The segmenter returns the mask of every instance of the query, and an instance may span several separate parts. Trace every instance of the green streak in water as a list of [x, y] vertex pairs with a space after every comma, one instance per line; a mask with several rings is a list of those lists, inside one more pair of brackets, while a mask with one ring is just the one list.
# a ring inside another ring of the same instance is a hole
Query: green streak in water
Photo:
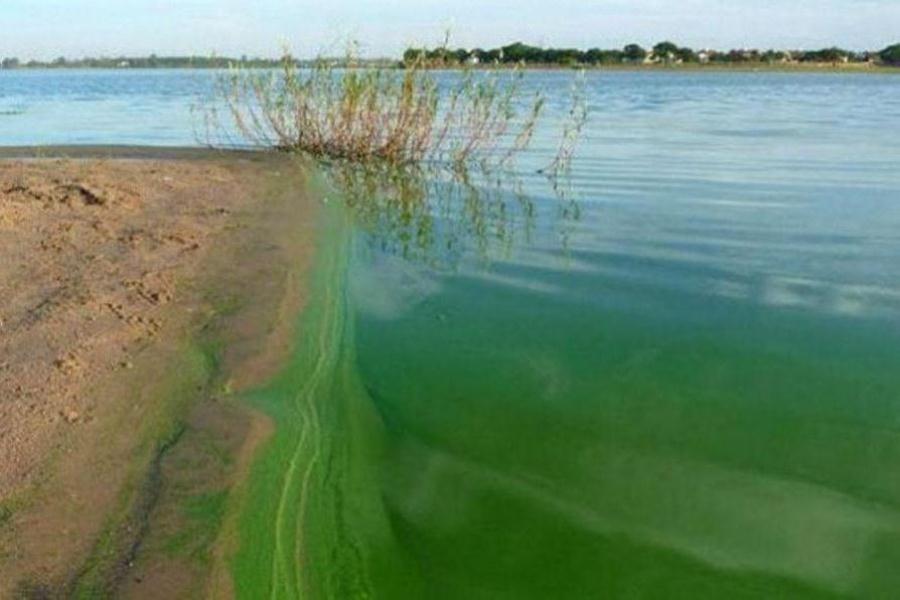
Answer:
[[346, 215], [340, 208], [325, 209], [309, 303], [300, 318], [294, 353], [282, 374], [263, 389], [251, 394], [248, 401], [271, 417], [277, 428], [254, 465], [239, 519], [240, 546], [232, 567], [238, 598], [375, 598], [375, 587], [390, 590], [404, 583], [390, 582], [391, 574], [397, 572], [400, 553], [393, 551], [388, 521], [380, 502], [373, 467], [380, 453], [380, 424], [358, 378], [354, 348], [354, 331], [347, 291], [347, 268], [353, 238]]

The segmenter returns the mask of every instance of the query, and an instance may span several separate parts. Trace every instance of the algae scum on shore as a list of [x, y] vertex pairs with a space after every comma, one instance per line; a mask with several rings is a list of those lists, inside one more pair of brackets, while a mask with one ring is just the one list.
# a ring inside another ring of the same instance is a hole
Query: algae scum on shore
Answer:
[[[256, 326], [210, 350], [222, 375], [211, 388], [211, 413], [243, 415], [211, 427], [209, 414], [194, 416], [164, 465], [162, 493], [123, 590], [133, 598], [151, 594], [251, 598], [882, 598], [897, 590], [900, 553], [900, 287], [900, 179], [892, 115], [900, 109], [897, 78], [872, 75], [589, 73], [584, 88], [593, 115], [568, 179], [549, 180], [536, 172], [556, 154], [558, 138], [539, 129], [514, 173], [457, 175], [426, 172], [382, 179], [325, 169], [326, 182], [302, 188], [320, 200], [319, 211], [292, 237], [288, 225], [257, 251], [272, 258], [251, 266], [238, 250], [225, 261], [248, 276], [261, 265], [282, 265], [254, 281], [285, 280], [303, 297], [249, 316], [244, 311], [276, 293], [253, 286], [243, 303], [220, 297], [219, 310]], [[570, 109], [565, 73], [527, 73], [523, 89], [544, 88], [554, 130]], [[262, 329], [275, 334], [275, 358], [239, 377], [228, 371], [263, 351], [251, 345]], [[290, 239], [315, 243], [314, 263], [292, 269]], [[227, 445], [242, 418], [249, 445]], [[227, 476], [221, 475], [197, 456], [219, 457]], [[212, 472], [213, 488], [197, 484]], [[281, 178], [282, 192], [300, 194]]]
[[[226, 311], [218, 296], [240, 291], [230, 277], [240, 270], [222, 262], [239, 248], [243, 259], [276, 263], [276, 254], [262, 247], [258, 237], [272, 235], [293, 215], [303, 215], [307, 205], [294, 193], [285, 208], [274, 187], [279, 158], [258, 156], [217, 156], [201, 151], [140, 150], [125, 161], [123, 150], [70, 148], [50, 150], [2, 150], [11, 158], [0, 163], [0, 289], [4, 298], [0, 317], [0, 597], [55, 597], [108, 595], [119, 584], [142, 543], [146, 522], [155, 510], [169, 451], [180, 444], [188, 415], [211, 394], [220, 358], [209, 332]], [[275, 269], [255, 264], [239, 283], [256, 282], [260, 293], [279, 285]], [[294, 243], [290, 259], [296, 270], [302, 265], [303, 254]], [[264, 310], [274, 293], [264, 293], [252, 300]], [[264, 340], [266, 318], [258, 318], [255, 337]], [[219, 342], [240, 341], [236, 331], [229, 330]], [[68, 158], [33, 159], [35, 152]], [[276, 227], [268, 216], [281, 207]]]

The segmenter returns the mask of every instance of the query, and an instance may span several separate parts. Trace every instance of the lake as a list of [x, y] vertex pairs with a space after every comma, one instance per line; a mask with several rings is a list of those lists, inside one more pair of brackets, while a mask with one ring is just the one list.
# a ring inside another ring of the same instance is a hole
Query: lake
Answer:
[[[507, 181], [474, 180], [469, 185], [438, 176], [387, 186], [374, 208], [328, 200], [328, 236], [314, 281], [314, 300], [302, 322], [297, 355], [280, 378], [249, 399], [280, 420], [277, 441], [257, 469], [255, 516], [244, 518], [244, 541], [235, 566], [240, 596], [253, 597], [264, 587], [280, 598], [308, 591], [313, 597], [458, 598], [774, 598], [890, 597], [900, 585], [900, 264], [900, 77], [884, 74], [594, 72], [586, 75], [591, 116], [569, 177], [554, 184], [535, 171], [553, 158], [553, 137], [567, 108], [572, 73], [527, 73], [526, 86], [548, 90], [550, 120]], [[0, 72], [0, 144], [196, 144], [190, 105], [209, 85], [209, 74], [187, 71]], [[287, 494], [276, 485], [297, 462], [310, 465], [296, 481], [308, 494]], [[304, 582], [291, 559], [301, 546], [316, 583]], [[402, 190], [423, 199], [414, 209], [390, 201]]]

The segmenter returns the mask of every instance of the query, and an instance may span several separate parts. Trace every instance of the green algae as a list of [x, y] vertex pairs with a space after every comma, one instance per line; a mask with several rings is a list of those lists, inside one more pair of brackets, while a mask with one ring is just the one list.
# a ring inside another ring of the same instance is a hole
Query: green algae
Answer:
[[[639, 316], [591, 302], [577, 289], [564, 298], [509, 287], [503, 278], [444, 277], [437, 291], [386, 318], [362, 307], [371, 288], [353, 288], [362, 272], [388, 289], [396, 282], [374, 251], [366, 250], [347, 212], [332, 206], [324, 220], [311, 302], [299, 321], [295, 353], [280, 376], [247, 399], [271, 418], [277, 428], [254, 466], [240, 509], [240, 547], [231, 566], [239, 598], [832, 598], [858, 594], [881, 598], [899, 583], [890, 566], [896, 556], [900, 489], [891, 473], [900, 455], [900, 445], [883, 425], [897, 419], [892, 394], [900, 385], [894, 368], [896, 339], [890, 332], [842, 319], [671, 295], [668, 312]], [[567, 286], [601, 287], [585, 275], [565, 274]], [[564, 277], [546, 269], [542, 277]]]
[[197, 391], [205, 388], [215, 372], [215, 360], [201, 344], [186, 342], [173, 358], [175, 367], [168, 378], [151, 382], [140, 372], [133, 382], [133, 395], [153, 407], [140, 433], [141, 439], [134, 451], [133, 465], [119, 496], [119, 506], [106, 520], [106, 524], [73, 585], [71, 597], [87, 599], [110, 596], [116, 588], [126, 561], [130, 560], [155, 500], [159, 483], [159, 465], [167, 451], [177, 442], [184, 430], [182, 419], [187, 407], [197, 396]]
[[[353, 240], [345, 212], [337, 208], [325, 211], [310, 301], [301, 317], [295, 351], [281, 375], [268, 386], [249, 395], [248, 401], [275, 421], [276, 429], [255, 463], [240, 509], [239, 548], [232, 565], [238, 598], [362, 598], [375, 596], [375, 580], [382, 586], [396, 570], [399, 552], [391, 553], [390, 525], [380, 501], [374, 467], [380, 454], [380, 424], [357, 374], [353, 347], [354, 329], [347, 288], [347, 266]], [[388, 588], [404, 584], [388, 582]]]
[[[898, 581], [883, 565], [889, 563], [900, 522], [896, 508], [900, 496], [892, 466], [900, 457], [900, 444], [880, 424], [894, 420], [891, 391], [900, 389], [896, 372], [886, 368], [893, 361], [891, 336], [796, 315], [771, 315], [750, 336], [737, 320], [715, 323], [714, 331], [668, 319], [635, 318], [624, 311], [606, 311], [549, 297], [529, 297], [482, 282], [445, 283], [445, 290], [394, 319], [364, 318], [357, 322], [357, 351], [361, 374], [387, 426], [381, 486], [399, 545], [416, 557], [430, 598], [744, 598], [833, 598], [865, 592], [864, 597], [883, 597]], [[841, 342], [823, 349], [821, 338]]]
[[164, 550], [169, 556], [187, 557], [208, 565], [210, 558], [210, 551], [220, 531], [225, 517], [228, 497], [228, 491], [192, 495], [184, 501], [183, 514], [186, 523], [184, 527], [165, 543]]

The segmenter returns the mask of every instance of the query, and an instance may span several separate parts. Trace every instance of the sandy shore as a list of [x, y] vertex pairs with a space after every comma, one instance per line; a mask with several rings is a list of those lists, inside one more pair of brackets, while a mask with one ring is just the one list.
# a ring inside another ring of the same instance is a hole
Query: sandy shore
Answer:
[[[0, 384], [0, 597], [64, 597], [76, 589], [101, 589], [122, 578], [121, 560], [132, 561], [142, 533], [136, 520], [147, 520], [158, 497], [158, 484], [161, 451], [181, 439], [185, 423], [208, 424], [229, 438], [227, 451], [238, 455], [259, 427], [239, 417], [223, 420], [220, 415], [241, 413], [234, 406], [212, 411], [203, 401], [215, 399], [224, 371], [246, 382], [276, 364], [286, 337], [275, 322], [299, 309], [302, 300], [296, 279], [312, 252], [311, 215], [314, 204], [304, 197], [301, 177], [286, 160], [214, 155], [198, 151], [118, 149], [110, 159], [104, 149], [73, 150], [74, 158], [21, 158], [47, 152], [19, 149], [0, 152]], [[208, 473], [209, 485], [224, 487], [232, 475], [221, 469]]]

